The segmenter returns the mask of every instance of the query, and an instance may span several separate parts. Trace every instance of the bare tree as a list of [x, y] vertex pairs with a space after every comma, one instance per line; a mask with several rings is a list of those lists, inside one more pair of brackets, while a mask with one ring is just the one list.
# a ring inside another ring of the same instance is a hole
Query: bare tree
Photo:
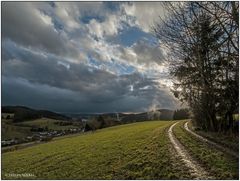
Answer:
[[[238, 21], [238, 2], [178, 2], [164, 4], [168, 12], [168, 17], [162, 18], [158, 22], [153, 29], [155, 35], [159, 38], [160, 42], [169, 51], [168, 55], [171, 62], [171, 73], [175, 81], [173, 93], [181, 100], [188, 103], [194, 116], [196, 123], [204, 129], [215, 131], [227, 130], [231, 130], [233, 126], [233, 121], [232, 117], [233, 113], [238, 107]], [[221, 116], [222, 120], [217, 120], [217, 116]]]

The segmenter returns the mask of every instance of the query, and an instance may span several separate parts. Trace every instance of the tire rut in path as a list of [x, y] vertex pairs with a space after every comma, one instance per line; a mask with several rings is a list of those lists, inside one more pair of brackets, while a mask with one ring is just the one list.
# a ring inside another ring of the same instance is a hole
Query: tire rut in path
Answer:
[[239, 157], [238, 153], [235, 152], [227, 148], [222, 146], [219, 144], [209, 140], [210, 139], [205, 138], [202, 136], [194, 132], [190, 129], [189, 130], [188, 123], [187, 121], [184, 125], [184, 129], [199, 139], [204, 142], [214, 146], [216, 148], [224, 152], [237, 158]]
[[213, 179], [215, 178], [211, 177], [209, 173], [203, 168], [194, 160], [192, 158], [189, 154], [187, 150], [184, 147], [177, 139], [174, 135], [173, 131], [173, 127], [177, 124], [179, 123], [177, 122], [170, 126], [170, 127], [168, 131], [168, 134], [170, 141], [183, 162], [189, 169], [189, 171], [193, 179]]

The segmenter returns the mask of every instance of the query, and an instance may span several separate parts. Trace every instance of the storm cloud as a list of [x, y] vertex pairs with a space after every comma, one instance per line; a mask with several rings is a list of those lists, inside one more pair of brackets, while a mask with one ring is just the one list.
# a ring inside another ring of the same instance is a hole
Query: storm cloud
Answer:
[[[161, 108], [176, 108], [179, 104], [170, 91], [171, 81], [168, 76], [168, 70], [163, 53], [156, 39], [149, 32], [145, 25], [141, 27], [142, 18], [138, 19], [139, 15], [137, 8], [129, 14], [125, 11], [139, 5], [138, 3], [78, 2], [59, 2], [55, 3], [39, 2], [2, 2], [2, 105], [23, 105], [41, 109], [47, 109], [60, 112], [110, 112], [114, 111], [129, 112], [145, 111], [155, 105]], [[148, 16], [156, 16], [160, 6], [156, 6], [155, 10], [151, 5], [155, 12]], [[139, 36], [132, 36], [137, 30]], [[128, 37], [135, 37], [126, 43]]]

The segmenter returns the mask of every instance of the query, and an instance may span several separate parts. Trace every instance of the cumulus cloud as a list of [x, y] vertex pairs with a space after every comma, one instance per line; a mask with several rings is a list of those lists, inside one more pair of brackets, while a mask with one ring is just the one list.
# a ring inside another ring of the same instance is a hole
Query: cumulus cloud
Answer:
[[117, 34], [118, 30], [119, 27], [116, 25], [119, 25], [118, 20], [116, 15], [111, 15], [103, 22], [99, 22], [95, 19], [92, 19], [88, 25], [88, 26], [90, 33], [98, 37], [99, 38], [103, 38], [105, 36], [112, 36]]
[[151, 31], [151, 27], [155, 24], [154, 23], [158, 21], [159, 17], [159, 16], [164, 17], [164, 16], [166, 13], [166, 12], [163, 6], [163, 2], [150, 2], [152, 3], [146, 2], [132, 2], [130, 3], [126, 3], [122, 4], [122, 7], [125, 11], [127, 15], [131, 16], [136, 17], [135, 24], [139, 26], [142, 29], [147, 32], [149, 32]]
[[2, 31], [3, 38], [7, 38], [12, 40], [27, 47], [44, 50], [52, 53], [66, 56], [78, 58], [79, 55], [78, 50], [69, 40], [67, 36], [64, 32], [60, 32], [55, 29], [53, 25], [52, 20], [50, 16], [46, 15], [37, 8], [35, 8], [31, 3], [27, 2], [4, 2], [2, 5], [2, 24], [3, 22]]
[[[69, 63], [60, 57], [56, 57], [45, 55], [15, 46], [10, 44], [8, 46], [15, 54], [11, 53], [4, 55], [3, 72], [3, 76], [12, 81], [3, 81], [3, 96], [6, 103], [11, 103], [16, 97], [21, 96], [13, 90], [24, 91], [34, 89], [33, 99], [32, 97], [33, 104], [38, 104], [38, 99], [42, 100], [46, 99], [46, 105], [49, 101], [47, 98], [51, 92], [57, 90], [64, 100], [68, 102], [72, 101], [71, 95], [79, 98], [79, 101], [74, 101], [74, 105], [80, 104], [91, 105], [88, 111], [101, 111], [99, 104], [104, 104], [105, 109], [104, 110], [111, 109], [111, 106], [119, 102], [114, 109], [123, 110], [122, 105], [125, 111], [127, 106], [132, 111], [141, 110], [145, 110], [144, 107], [151, 104], [154, 99], [158, 100], [159, 105], [163, 105], [166, 107], [174, 107], [173, 99], [171, 95], [168, 94], [169, 90], [158, 82], [157, 85], [155, 79], [149, 78], [138, 73], [129, 74], [118, 76], [105, 71], [93, 68], [83, 64], [79, 64]], [[15, 83], [20, 88], [13, 89]], [[18, 102], [23, 101], [23, 98], [17, 98]], [[133, 103], [129, 103], [129, 99], [133, 101]], [[138, 103], [142, 101], [142, 105]], [[67, 92], [65, 96], [62, 95]], [[58, 111], [63, 110], [59, 108]], [[38, 96], [39, 93], [42, 96]], [[85, 107], [84, 110], [88, 110]], [[81, 110], [79, 106], [79, 111]]]
[[137, 54], [137, 59], [138, 63], [143, 64], [150, 64], [152, 62], [159, 63], [157, 64], [162, 64], [164, 62], [164, 58], [161, 50], [159, 46], [157, 45], [152, 45], [147, 42], [143, 40], [140, 41], [136, 43], [131, 47], [136, 56]]
[[[176, 101], [168, 90], [170, 86], [166, 64], [163, 58], [164, 52], [148, 33], [140, 33], [130, 46], [124, 46], [116, 39], [124, 29], [138, 26], [147, 31], [144, 18], [137, 13], [141, 12], [146, 13], [144, 9], [145, 4], [132, 3], [86, 2], [58, 2], [54, 3], [42, 2], [3, 2], [2, 7], [2, 73], [3, 77], [2, 94], [4, 104], [21, 104], [37, 108], [44, 108], [57, 111], [74, 112], [94, 112], [125, 111], [141, 111], [145, 110], [154, 103], [163, 108], [175, 108]], [[150, 11], [147, 16], [154, 16], [158, 13], [153, 13], [153, 5], [149, 3]], [[137, 28], [133, 28], [134, 31], [130, 31], [129, 37]], [[134, 11], [127, 8], [135, 8]], [[109, 40], [116, 38], [114, 42]]]

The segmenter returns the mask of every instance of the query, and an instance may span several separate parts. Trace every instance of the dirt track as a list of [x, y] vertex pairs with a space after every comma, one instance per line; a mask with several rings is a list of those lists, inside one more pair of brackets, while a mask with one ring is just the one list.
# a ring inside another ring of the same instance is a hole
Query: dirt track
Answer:
[[168, 131], [168, 135], [171, 142], [177, 153], [188, 168], [190, 173], [194, 180], [195, 179], [213, 179], [207, 171], [203, 168], [194, 160], [192, 158], [182, 144], [178, 141], [173, 132], [173, 129], [176, 124], [178, 124], [178, 122], [171, 125], [171, 126]]

